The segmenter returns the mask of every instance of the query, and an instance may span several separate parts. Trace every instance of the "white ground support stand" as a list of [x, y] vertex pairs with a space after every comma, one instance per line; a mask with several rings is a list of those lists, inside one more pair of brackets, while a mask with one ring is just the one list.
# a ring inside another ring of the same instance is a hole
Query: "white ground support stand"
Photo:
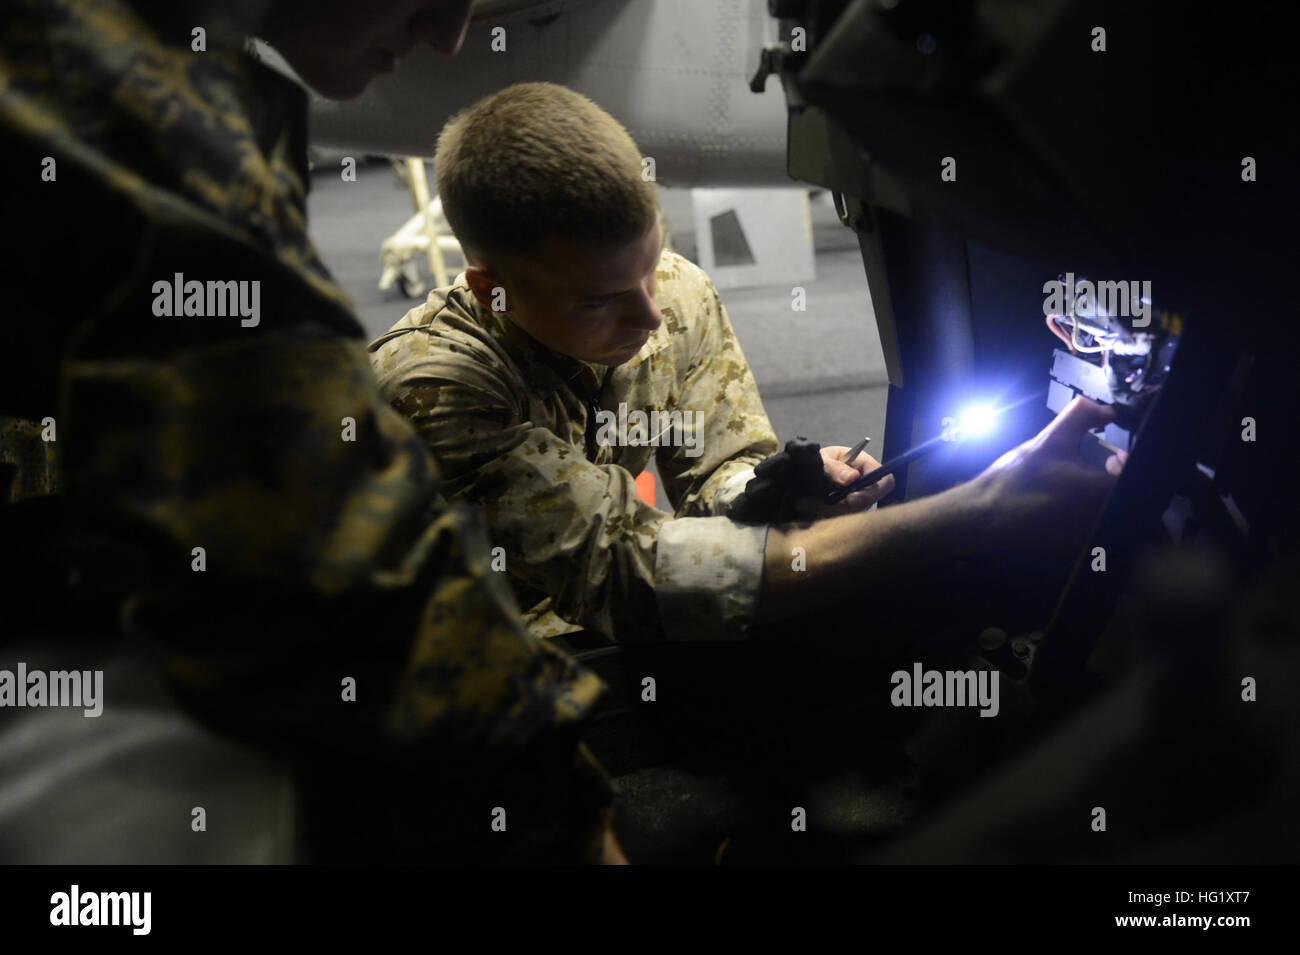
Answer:
[[808, 193], [805, 188], [776, 188], [704, 189], [691, 189], [697, 248], [698, 264], [707, 272], [718, 289], [773, 285], [794, 286], [812, 282], [815, 278], [814, 251]]
[[444, 287], [450, 284], [445, 259], [447, 253], [461, 255], [461, 249], [444, 218], [440, 198], [430, 195], [424, 161], [416, 156], [394, 161], [394, 165], [402, 163], [400, 170], [410, 189], [417, 212], [381, 244], [380, 253], [382, 271], [377, 287], [384, 292], [398, 280], [404, 294], [415, 299], [425, 294], [426, 289], [417, 258], [422, 253], [426, 254], [429, 268], [435, 287]]

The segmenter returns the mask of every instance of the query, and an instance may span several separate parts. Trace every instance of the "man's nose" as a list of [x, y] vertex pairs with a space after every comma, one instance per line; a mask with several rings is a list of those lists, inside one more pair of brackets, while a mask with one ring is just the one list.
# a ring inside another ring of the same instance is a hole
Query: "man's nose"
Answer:
[[664, 320], [653, 294], [642, 288], [636, 299], [635, 304], [629, 311], [625, 318], [626, 323], [633, 328], [643, 329], [652, 332], [658, 329]]
[[410, 18], [409, 27], [411, 33], [444, 54], [452, 55], [459, 51], [469, 24], [473, 0], [436, 0]]

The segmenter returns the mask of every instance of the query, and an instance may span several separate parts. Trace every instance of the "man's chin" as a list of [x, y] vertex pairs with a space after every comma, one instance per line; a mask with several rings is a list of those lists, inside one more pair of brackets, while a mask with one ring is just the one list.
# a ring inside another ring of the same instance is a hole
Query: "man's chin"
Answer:
[[641, 341], [628, 345], [623, 353], [629, 358], [634, 357], [639, 354], [642, 349], [646, 346], [651, 336], [645, 336]]
[[629, 346], [625, 348], [612, 353], [605, 358], [601, 363], [609, 367], [615, 367], [631, 360], [637, 355], [644, 346], [644, 343], [633, 347]]

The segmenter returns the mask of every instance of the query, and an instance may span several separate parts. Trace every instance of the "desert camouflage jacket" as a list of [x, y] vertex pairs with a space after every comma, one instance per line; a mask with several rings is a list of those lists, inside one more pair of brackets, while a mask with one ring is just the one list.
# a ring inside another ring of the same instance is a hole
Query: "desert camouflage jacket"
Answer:
[[[591, 854], [611, 795], [602, 775], [576, 743], [577, 731], [602, 689], [595, 676], [524, 629], [508, 586], [491, 570], [482, 519], [465, 505], [448, 506], [438, 493], [436, 468], [415, 429], [380, 396], [350, 302], [321, 263], [306, 232], [306, 96], [296, 84], [260, 64], [237, 44], [192, 50], [188, 32], [168, 42], [122, 0], [11, 0], [0, 33], [0, 120], [9, 271], [0, 355], [0, 406], [12, 459], [32, 455], [34, 422], [55, 418], [61, 473], [50, 481], [48, 459], [17, 467], [15, 498], [62, 486], [87, 554], [81, 570], [121, 591], [129, 628], [157, 642], [178, 692], [203, 718], [247, 741], [295, 760], [317, 754], [345, 767], [353, 757], [437, 776], [439, 760], [453, 753], [458, 768], [437, 781], [443, 789], [481, 764], [507, 768], [546, 751], [534, 764], [557, 776], [563, 810], [512, 815], [509, 830], [550, 859]], [[411, 845], [439, 839], [419, 822], [488, 831], [489, 804], [470, 821], [420, 813], [409, 833]], [[532, 776], [512, 782], [532, 799], [546, 783]], [[353, 679], [355, 703], [342, 696]]]
[[[743, 527], [720, 515], [756, 464], [777, 450], [777, 441], [724, 307], [703, 270], [668, 250], [659, 261], [656, 299], [665, 320], [633, 359], [612, 369], [555, 353], [476, 300], [463, 281], [436, 291], [370, 346], [382, 390], [422, 433], [444, 474], [448, 494], [480, 505], [536, 634], [547, 635], [580, 626], [622, 642], [744, 636], [758, 595], [765, 528]], [[634, 481], [653, 457], [674, 511], [670, 514], [638, 499]]]

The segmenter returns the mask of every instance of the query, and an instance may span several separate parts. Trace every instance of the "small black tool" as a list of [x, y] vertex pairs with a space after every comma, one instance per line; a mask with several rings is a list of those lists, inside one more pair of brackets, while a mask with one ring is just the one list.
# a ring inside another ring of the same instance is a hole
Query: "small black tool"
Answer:
[[825, 499], [827, 504], [836, 504], [852, 493], [873, 485], [902, 467], [947, 443], [941, 436], [926, 442], [883, 464], [878, 468], [864, 475], [849, 485], [845, 485], [828, 492]]

